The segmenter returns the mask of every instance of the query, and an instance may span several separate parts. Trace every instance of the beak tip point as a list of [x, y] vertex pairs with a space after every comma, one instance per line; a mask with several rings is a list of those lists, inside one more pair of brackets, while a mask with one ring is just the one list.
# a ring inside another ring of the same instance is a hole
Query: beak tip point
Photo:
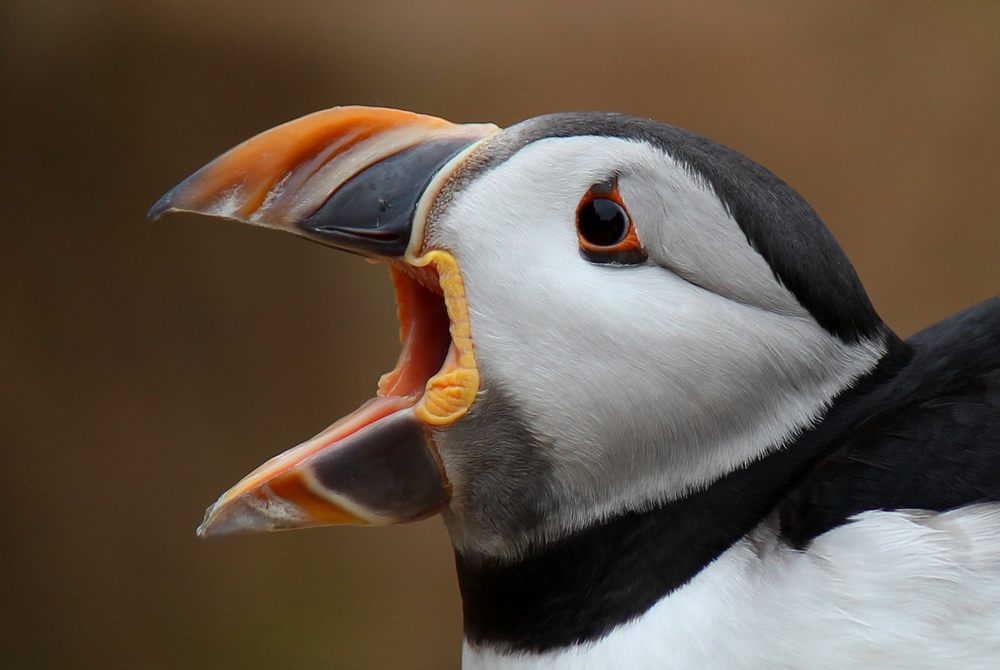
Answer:
[[226, 505], [221, 507], [217, 502], [207, 508], [202, 522], [195, 531], [199, 538], [211, 538], [235, 533], [248, 530], [245, 524], [238, 523], [239, 517], [232, 514]]
[[196, 534], [198, 538], [205, 538], [214, 536], [218, 534], [214, 523], [215, 519], [213, 514], [215, 507], [214, 505], [207, 509], [203, 520], [196, 530]]
[[170, 192], [162, 197], [150, 208], [146, 214], [147, 219], [154, 221], [158, 220], [163, 214], [168, 213], [173, 210], [173, 208], [169, 198]]

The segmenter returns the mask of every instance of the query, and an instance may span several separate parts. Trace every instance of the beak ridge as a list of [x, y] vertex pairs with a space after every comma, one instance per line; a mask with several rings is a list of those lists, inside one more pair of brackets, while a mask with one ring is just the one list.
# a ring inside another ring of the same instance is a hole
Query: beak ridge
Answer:
[[418, 202], [437, 173], [460, 152], [500, 130], [493, 124], [454, 124], [439, 118], [391, 109], [360, 107], [339, 107], [310, 114], [264, 132], [231, 149], [195, 172], [156, 202], [147, 215], [154, 220], [169, 212], [193, 212], [291, 232], [340, 249], [368, 256], [401, 257], [407, 248]]

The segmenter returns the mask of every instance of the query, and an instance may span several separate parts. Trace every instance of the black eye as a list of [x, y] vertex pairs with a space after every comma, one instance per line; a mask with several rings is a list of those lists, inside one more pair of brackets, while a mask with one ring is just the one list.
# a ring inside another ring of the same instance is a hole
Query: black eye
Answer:
[[587, 242], [598, 247], [607, 247], [614, 246], [622, 242], [628, 233], [629, 227], [629, 221], [628, 216], [622, 206], [613, 200], [606, 198], [595, 198], [583, 205], [579, 210], [578, 219], [579, 234]]

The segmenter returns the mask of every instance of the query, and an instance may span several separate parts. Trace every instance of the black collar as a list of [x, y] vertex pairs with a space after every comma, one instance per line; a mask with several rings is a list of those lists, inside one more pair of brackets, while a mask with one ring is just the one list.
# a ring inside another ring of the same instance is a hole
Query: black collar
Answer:
[[843, 434], [873, 414], [872, 408], [884, 406], [894, 384], [885, 384], [911, 357], [908, 347], [890, 334], [890, 350], [871, 374], [837, 398], [821, 424], [801, 435], [794, 443], [724, 477], [700, 492], [648, 511], [626, 513], [539, 548], [514, 564], [456, 553], [457, 572], [463, 600], [466, 639], [473, 644], [487, 643], [511, 650], [541, 652], [601, 638], [617, 626], [638, 617], [666, 595], [679, 588], [768, 516], [815, 462], [831, 450]]

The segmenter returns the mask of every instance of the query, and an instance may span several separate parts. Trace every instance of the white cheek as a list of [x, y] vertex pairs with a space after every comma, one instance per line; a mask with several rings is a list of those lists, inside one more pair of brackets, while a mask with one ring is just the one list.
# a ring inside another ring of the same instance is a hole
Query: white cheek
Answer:
[[[763, 261], [721, 220], [711, 235], [721, 250], [714, 254], [678, 243], [685, 264], [705, 263], [699, 286], [655, 264], [617, 268], [590, 264], [579, 255], [575, 226], [575, 210], [584, 192], [637, 150], [635, 143], [594, 137], [537, 141], [475, 181], [453, 199], [440, 218], [429, 227], [428, 240], [452, 250], [462, 268], [468, 300], [473, 343], [486, 385], [502, 388], [551, 451], [555, 492], [575, 504], [549, 522], [562, 529], [574, 528], [619, 509], [640, 507], [697, 489], [781, 444], [816, 418], [830, 399], [875, 364], [882, 346], [873, 342], [848, 347], [822, 330], [772, 277]], [[689, 218], [726, 215], [695, 193], [686, 209], [671, 212], [679, 234], [698, 235]], [[727, 285], [726, 267], [744, 279]], [[641, 215], [652, 216], [649, 204]]]

